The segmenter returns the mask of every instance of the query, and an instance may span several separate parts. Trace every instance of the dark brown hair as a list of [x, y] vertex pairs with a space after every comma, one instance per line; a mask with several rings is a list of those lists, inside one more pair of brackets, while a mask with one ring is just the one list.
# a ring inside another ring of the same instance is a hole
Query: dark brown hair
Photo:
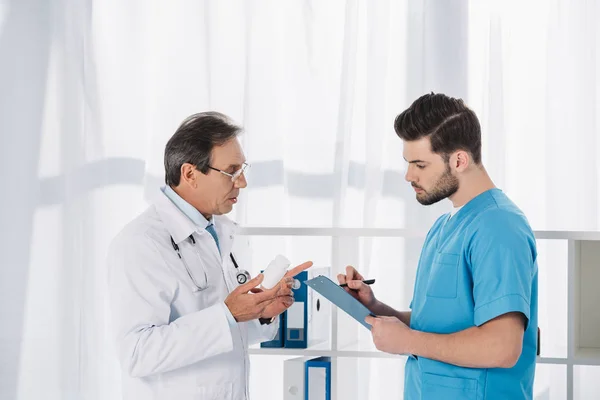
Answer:
[[394, 124], [394, 128], [399, 137], [406, 141], [414, 141], [429, 136], [432, 151], [443, 156], [447, 162], [449, 155], [455, 151], [460, 150], [468, 151], [476, 164], [481, 164], [481, 128], [477, 117], [474, 112], [465, 105], [462, 99], [453, 98], [440, 93], [436, 94], [432, 93], [421, 97], [414, 101], [411, 106], [396, 117]]

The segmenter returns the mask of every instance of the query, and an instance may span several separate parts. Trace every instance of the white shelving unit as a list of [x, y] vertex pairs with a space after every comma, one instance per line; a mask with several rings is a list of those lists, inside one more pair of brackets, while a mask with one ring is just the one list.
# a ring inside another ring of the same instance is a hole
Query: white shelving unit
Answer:
[[[566, 231], [534, 231], [537, 240], [553, 240], [566, 241], [568, 245], [567, 281], [567, 357], [538, 357], [537, 364], [566, 366], [566, 395], [569, 400], [574, 399], [574, 370], [580, 366], [600, 366], [600, 271], [600, 232]], [[245, 236], [276, 236], [331, 237], [333, 248], [358, 248], [358, 239], [363, 238], [424, 238], [426, 233], [404, 229], [370, 228], [249, 227], [242, 227], [239, 234]], [[332, 307], [330, 347], [321, 349], [264, 349], [256, 348], [250, 349], [250, 354], [259, 355], [296, 356], [330, 356], [332, 360], [332, 399], [337, 399], [338, 385], [335, 371], [339, 359], [348, 358], [358, 359], [365, 358], [394, 358], [403, 359], [404, 356], [391, 355], [370, 349], [366, 350], [345, 346], [338, 343], [338, 324], [337, 309]], [[354, 261], [355, 255], [332, 251], [332, 265], [345, 265]], [[542, 326], [542, 354], [544, 351], [544, 330]]]

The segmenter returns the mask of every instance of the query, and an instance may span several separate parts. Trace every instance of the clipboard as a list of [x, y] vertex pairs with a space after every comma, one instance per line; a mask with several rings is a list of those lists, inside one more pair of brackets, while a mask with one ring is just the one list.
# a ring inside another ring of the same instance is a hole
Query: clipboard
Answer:
[[367, 316], [374, 316], [366, 307], [332, 280], [324, 276], [321, 275], [303, 282], [308, 286], [319, 293], [360, 323], [369, 330], [371, 330], [371, 326], [364, 321]]

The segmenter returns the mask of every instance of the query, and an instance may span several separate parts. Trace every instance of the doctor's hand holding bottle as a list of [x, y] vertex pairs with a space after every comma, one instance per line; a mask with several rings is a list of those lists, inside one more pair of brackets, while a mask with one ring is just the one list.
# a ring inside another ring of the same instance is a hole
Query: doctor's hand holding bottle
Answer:
[[[293, 305], [294, 301], [293, 291], [291, 295], [279, 294], [263, 311], [261, 318], [271, 319], [279, 315]], [[279, 284], [285, 283], [290, 290], [293, 286], [294, 282], [294, 277], [303, 271], [309, 268], [313, 265], [313, 261], [307, 261], [286, 272]], [[259, 293], [263, 289], [258, 288], [251, 290], [255, 293]]]
[[282, 279], [272, 289], [263, 289], [259, 287], [265, 277], [262, 273], [245, 284], [240, 286], [230, 293], [225, 300], [226, 305], [237, 322], [243, 322], [260, 318], [272, 318], [280, 314], [289, 308], [293, 304], [294, 300], [292, 289], [294, 281], [293, 277], [299, 273], [309, 268], [314, 264], [310, 261], [307, 261], [288, 271]]

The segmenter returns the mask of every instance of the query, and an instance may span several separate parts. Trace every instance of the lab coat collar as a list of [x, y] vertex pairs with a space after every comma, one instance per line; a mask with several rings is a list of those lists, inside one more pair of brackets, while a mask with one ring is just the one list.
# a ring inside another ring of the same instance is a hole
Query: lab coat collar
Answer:
[[192, 233], [198, 231], [192, 220], [187, 217], [161, 190], [154, 204], [158, 213], [166, 228], [176, 244], [180, 243], [191, 235]]
[[[180, 243], [195, 232], [203, 234], [190, 218], [185, 215], [161, 190], [154, 204], [158, 213], [166, 228], [176, 244]], [[229, 237], [230, 241], [238, 230], [237, 224], [224, 215], [213, 216], [212, 220], [220, 237]]]
[[206, 229], [207, 225], [214, 224], [213, 218], [209, 221], [203, 216], [201, 212], [185, 200], [169, 186], [167, 185], [163, 188], [161, 190], [177, 207], [181, 211], [200, 229]]

